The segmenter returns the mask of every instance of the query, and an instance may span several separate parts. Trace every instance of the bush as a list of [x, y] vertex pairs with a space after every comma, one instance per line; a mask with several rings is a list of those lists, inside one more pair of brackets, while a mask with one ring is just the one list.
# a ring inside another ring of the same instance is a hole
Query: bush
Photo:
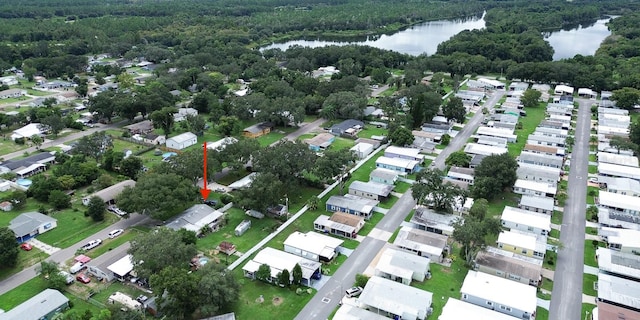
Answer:
[[21, 137], [22, 138], [18, 138], [14, 139], [14, 142], [19, 145], [24, 145], [25, 143], [25, 138]]
[[234, 198], [232, 195], [226, 193], [221, 195], [220, 200], [222, 203], [226, 205], [227, 204], [233, 202]]
[[122, 137], [127, 138], [131, 137], [131, 133], [130, 135], [129, 131], [125, 131], [122, 133]]

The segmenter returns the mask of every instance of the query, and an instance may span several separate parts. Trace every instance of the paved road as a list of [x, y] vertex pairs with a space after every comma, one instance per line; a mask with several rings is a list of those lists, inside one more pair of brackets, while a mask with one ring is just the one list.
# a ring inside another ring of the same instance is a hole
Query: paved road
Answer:
[[[62, 263], [74, 257], [76, 252], [79, 248], [90, 240], [97, 239], [97, 238], [104, 239], [108, 238], [108, 233], [113, 230], [120, 228], [125, 229], [129, 227], [145, 223], [150, 221], [150, 218], [146, 216], [138, 214], [132, 214], [130, 218], [121, 220], [107, 227], [79, 242], [69, 247], [59, 251], [50, 256], [46, 261]], [[1, 295], [26, 282], [36, 276], [35, 269], [39, 264], [36, 264], [0, 282], [0, 295]], [[109, 251], [109, 255], [112, 255], [114, 250], [121, 250], [117, 252], [123, 252], [121, 247], [117, 247], [119, 248]], [[99, 257], [95, 260], [99, 259], [103, 259]], [[126, 251], [126, 246], [124, 250]]]
[[[484, 118], [481, 107], [474, 115], [450, 143], [436, 158], [433, 162], [435, 167], [444, 171], [446, 158], [452, 153], [461, 150], [472, 134], [474, 134], [477, 129]], [[491, 97], [486, 102], [483, 106], [490, 110], [492, 110], [495, 105], [504, 95], [505, 91], [499, 90], [501, 91], [495, 91]]]
[[572, 153], [567, 192], [568, 197], [564, 207], [563, 221], [561, 231], [560, 240], [564, 248], [559, 250], [554, 277], [554, 285], [549, 313], [549, 319], [581, 319], [584, 254], [586, 198], [587, 187], [588, 163], [590, 128], [590, 108], [593, 101], [580, 99], [579, 108], [575, 132], [575, 143]]
[[[291, 141], [295, 141], [299, 136], [306, 134], [313, 131], [323, 124], [326, 120], [322, 118], [320, 118], [316, 120], [301, 127], [297, 130], [291, 133], [283, 138]], [[277, 142], [273, 143], [276, 144]]]

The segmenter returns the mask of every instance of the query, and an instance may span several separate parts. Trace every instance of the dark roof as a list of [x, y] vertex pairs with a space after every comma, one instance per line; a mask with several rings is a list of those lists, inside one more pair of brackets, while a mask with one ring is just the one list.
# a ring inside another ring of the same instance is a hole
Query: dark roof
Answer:
[[159, 135], [154, 133], [149, 133], [143, 137], [146, 139], [153, 140], [159, 137]]
[[6, 167], [10, 170], [14, 170], [22, 167], [26, 167], [44, 160], [55, 156], [50, 153], [46, 152], [42, 152], [40, 153], [34, 154], [25, 158], [17, 160], [8, 160], [0, 164], [0, 166]]
[[471, 160], [470, 163], [470, 165], [475, 166], [479, 165], [481, 162], [486, 156], [484, 155], [474, 155]]
[[477, 254], [476, 261], [477, 264], [511, 274], [530, 279], [538, 280], [541, 274], [542, 267], [525, 261], [508, 257], [492, 252], [481, 251]]
[[344, 132], [347, 130], [356, 126], [359, 126], [364, 127], [364, 123], [362, 121], [353, 119], [347, 119], [349, 120], [344, 120], [343, 122], [333, 125], [330, 129], [331, 132]]
[[251, 126], [244, 129], [244, 131], [252, 133], [258, 133], [264, 131], [264, 129], [269, 128], [274, 128], [274, 124], [270, 122], [263, 122]]

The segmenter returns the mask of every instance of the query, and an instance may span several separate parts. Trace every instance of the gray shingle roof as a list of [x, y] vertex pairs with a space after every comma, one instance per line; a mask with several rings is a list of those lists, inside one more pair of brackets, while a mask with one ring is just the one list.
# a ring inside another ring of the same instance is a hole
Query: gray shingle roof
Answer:
[[17, 237], [20, 237], [29, 234], [35, 230], [41, 225], [48, 222], [55, 222], [58, 220], [50, 217], [38, 212], [27, 212], [21, 214], [12, 220], [10, 222], [9, 228], [14, 231]]
[[41, 292], [30, 299], [17, 306], [4, 314], [0, 314], [0, 320], [36, 320], [41, 319], [53, 311], [69, 302], [68, 298], [58, 291], [53, 289], [46, 289]]
[[385, 184], [374, 182], [353, 181], [349, 187], [350, 190], [355, 190], [359, 191], [373, 194], [385, 197], [389, 195], [393, 188], [393, 186]]

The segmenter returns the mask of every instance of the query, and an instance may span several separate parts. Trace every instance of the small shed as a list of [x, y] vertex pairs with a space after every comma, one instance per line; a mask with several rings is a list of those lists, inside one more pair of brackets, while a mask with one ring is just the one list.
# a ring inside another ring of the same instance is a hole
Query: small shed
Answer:
[[359, 159], [362, 159], [369, 155], [374, 150], [374, 146], [372, 144], [366, 143], [359, 143], [350, 149]]
[[235, 229], [235, 235], [238, 236], [242, 236], [251, 226], [251, 221], [249, 220], [243, 220]]
[[228, 255], [230, 255], [234, 254], [237, 250], [235, 245], [230, 242], [226, 241], [222, 241], [218, 247], [220, 251]]

